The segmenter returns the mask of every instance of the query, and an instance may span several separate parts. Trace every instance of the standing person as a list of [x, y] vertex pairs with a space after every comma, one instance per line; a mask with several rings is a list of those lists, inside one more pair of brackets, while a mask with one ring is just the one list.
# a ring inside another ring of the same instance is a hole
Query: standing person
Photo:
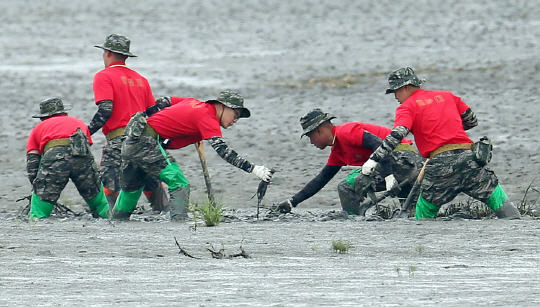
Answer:
[[477, 126], [476, 114], [457, 96], [447, 91], [430, 91], [419, 88], [425, 80], [417, 77], [411, 67], [396, 69], [388, 77], [389, 87], [385, 94], [394, 93], [396, 99], [400, 104], [396, 111], [394, 128], [381, 145], [364, 165], [363, 174], [370, 174], [380, 161], [391, 152], [409, 132], [413, 133], [418, 148], [423, 157], [430, 158], [420, 188], [421, 194], [416, 205], [416, 219], [435, 218], [441, 205], [449, 202], [462, 192], [486, 204], [500, 218], [520, 218], [520, 213], [510, 201], [499, 183], [496, 174], [485, 165], [490, 161], [487, 157], [491, 155], [489, 146], [484, 148], [484, 157], [479, 157], [472, 151], [473, 143], [465, 131]]
[[68, 115], [67, 111], [72, 107], [63, 104], [59, 98], [44, 99], [40, 104], [40, 113], [32, 117], [40, 118], [41, 122], [31, 131], [27, 143], [27, 167], [28, 177], [33, 187], [31, 199], [30, 218], [45, 218], [49, 217], [62, 191], [71, 178], [80, 194], [88, 205], [93, 216], [107, 218], [109, 209], [94, 159], [89, 147], [93, 143], [86, 124], [82, 120]]
[[161, 141], [168, 138], [167, 149], [179, 149], [203, 140], [208, 140], [219, 156], [229, 163], [265, 181], [270, 181], [272, 174], [269, 168], [259, 165], [255, 165], [240, 156], [226, 144], [222, 137], [221, 127], [226, 129], [235, 124], [239, 118], [250, 118], [250, 111], [244, 107], [244, 99], [237, 93], [227, 90], [220, 93], [217, 99], [204, 102], [193, 98], [170, 97], [157, 100], [160, 102], [167, 102], [171, 105], [156, 113], [145, 120], [143, 114], [136, 114], [126, 128], [127, 138], [122, 147], [122, 189], [113, 212], [113, 218], [129, 218], [139, 199], [146, 176], [158, 177], [168, 185], [170, 196], [169, 207], [171, 220], [181, 220], [186, 218], [188, 209], [190, 188], [189, 182], [176, 162], [163, 148]]
[[[309, 137], [312, 144], [322, 150], [330, 145], [331, 151], [327, 163], [318, 175], [313, 179], [300, 191], [292, 197], [277, 204], [277, 210], [283, 213], [291, 212], [291, 207], [295, 207], [300, 203], [319, 192], [338, 172], [344, 165], [362, 166], [369, 157], [391, 130], [385, 127], [366, 123], [352, 122], [334, 126], [331, 121], [334, 117], [324, 112], [320, 109], [315, 109], [300, 118], [300, 122], [303, 129], [302, 137], [305, 135]], [[396, 185], [410, 178], [414, 178], [419, 172], [423, 160], [411, 145], [412, 141], [404, 139], [399, 145], [377, 168], [377, 175], [370, 177], [361, 175], [360, 169], [354, 170], [343, 180], [338, 185], [338, 192], [342, 209], [350, 214], [365, 215], [365, 211], [370, 208], [360, 204], [364, 196], [360, 191], [365, 191], [366, 186], [373, 183], [376, 191], [397, 189]], [[395, 191], [396, 196], [403, 197], [407, 196], [412, 186], [412, 179], [410, 184], [405, 184], [400, 191]]]
[[[128, 57], [137, 57], [130, 52], [130, 40], [124, 36], [112, 34], [106, 38], [104, 45], [95, 47], [103, 49], [103, 57], [105, 68], [94, 76], [93, 89], [96, 103], [98, 110], [88, 126], [91, 134], [101, 129], [106, 137], [107, 143], [103, 150], [100, 169], [106, 195], [111, 207], [115, 204], [120, 188], [121, 145], [125, 138], [125, 127], [134, 113], [145, 111], [148, 106], [156, 104], [148, 81], [137, 72], [127, 67], [125, 62]], [[161, 184], [157, 178], [148, 178], [144, 192], [150, 202], [152, 208], [157, 211], [161, 211], [167, 200], [166, 194]]]

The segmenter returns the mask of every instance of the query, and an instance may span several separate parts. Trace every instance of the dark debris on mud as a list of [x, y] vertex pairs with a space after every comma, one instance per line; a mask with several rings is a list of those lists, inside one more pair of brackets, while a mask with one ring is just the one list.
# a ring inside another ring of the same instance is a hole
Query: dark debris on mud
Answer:
[[[227, 223], [244, 222], [248, 223], [267, 222], [315, 222], [338, 221], [356, 221], [379, 222], [394, 220], [399, 208], [382, 206], [375, 206], [367, 211], [366, 216], [349, 215], [347, 212], [339, 210], [309, 209], [303, 209], [284, 214], [269, 208], [263, 208], [260, 213], [258, 209], [224, 209], [222, 216], [221, 223]], [[471, 220], [492, 219], [496, 218], [494, 213], [479, 201], [470, 201], [465, 203], [454, 203], [443, 206], [435, 220], [447, 221], [456, 220]], [[130, 221], [149, 223], [171, 222], [168, 212], [159, 212], [146, 209], [139, 205], [130, 217]], [[66, 206], [59, 204], [55, 209], [48, 220], [72, 220], [91, 221], [96, 220], [89, 211], [76, 212]], [[28, 221], [28, 206], [23, 206], [16, 212], [10, 212], [6, 211], [0, 212], [0, 220], [17, 220]], [[521, 211], [524, 219], [540, 219], [540, 210], [528, 208], [526, 212]], [[183, 222], [190, 223], [196, 226], [200, 225], [204, 226], [204, 222], [194, 218], [190, 213], [188, 218]], [[409, 219], [414, 219], [414, 207], [409, 213]], [[113, 226], [117, 221], [111, 220], [110, 222]]]

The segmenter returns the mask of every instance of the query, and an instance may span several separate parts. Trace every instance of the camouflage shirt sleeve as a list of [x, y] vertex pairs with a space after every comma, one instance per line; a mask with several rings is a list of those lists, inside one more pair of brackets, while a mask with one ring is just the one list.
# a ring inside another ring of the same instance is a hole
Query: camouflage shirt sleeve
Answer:
[[232, 165], [237, 167], [247, 172], [251, 172], [254, 166], [254, 165], [249, 162], [245, 159], [238, 155], [237, 152], [230, 148], [221, 137], [213, 137], [208, 139], [208, 140], [213, 148], [219, 156]]
[[146, 112], [145, 112], [147, 116], [150, 116], [170, 106], [171, 106], [171, 98], [169, 97], [163, 96], [165, 97], [159, 97], [156, 101], [155, 105], [154, 105], [147, 107]]
[[475, 113], [469, 108], [464, 112], [461, 115], [462, 120], [463, 124], [464, 130], [468, 130], [477, 126], [478, 125], [478, 121]]
[[96, 113], [88, 126], [91, 135], [92, 135], [96, 132], [103, 127], [103, 126], [111, 116], [112, 115], [113, 105], [113, 101], [109, 100], [104, 100], [97, 103], [98, 107], [98, 111]]
[[378, 162], [385, 158], [389, 154], [399, 145], [401, 141], [409, 132], [407, 128], [403, 126], [398, 126], [393, 129], [382, 142], [381, 146], [380, 146], [374, 151], [370, 157], [370, 159], [374, 160]]
[[293, 207], [296, 207], [300, 203], [316, 194], [318, 192], [334, 177], [341, 168], [341, 166], [326, 165], [317, 176], [308, 183], [303, 189], [293, 196], [290, 200]]
[[39, 168], [41, 157], [39, 154], [34, 154], [30, 153], [32, 154], [27, 154], [26, 158], [27, 164], [27, 172], [28, 178], [31, 184], [33, 184], [34, 180], [36, 179]]

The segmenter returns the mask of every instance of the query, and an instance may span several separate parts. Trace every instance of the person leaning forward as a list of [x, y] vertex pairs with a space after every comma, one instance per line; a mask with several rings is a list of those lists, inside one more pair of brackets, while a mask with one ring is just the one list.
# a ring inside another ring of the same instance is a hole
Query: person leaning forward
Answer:
[[127, 219], [133, 211], [141, 194], [144, 176], [158, 177], [168, 185], [170, 195], [169, 206], [171, 220], [181, 220], [187, 217], [190, 189], [190, 183], [172, 156], [163, 148], [162, 141], [168, 140], [166, 147], [170, 149], [179, 149], [206, 139], [220, 156], [229, 163], [266, 181], [270, 181], [272, 173], [268, 167], [252, 164], [240, 156], [226, 144], [222, 137], [221, 127], [226, 129], [235, 124], [239, 118], [250, 118], [250, 111], [244, 107], [243, 98], [237, 93], [227, 90], [220, 93], [218, 98], [204, 102], [193, 98], [165, 97], [158, 99], [163, 109], [144, 120], [143, 114], [135, 114], [126, 128], [127, 138], [122, 148], [122, 188], [113, 212], [113, 218]]
[[41, 119], [41, 123], [34, 127], [28, 138], [27, 145], [27, 167], [28, 177], [33, 187], [31, 199], [30, 218], [46, 218], [50, 216], [56, 202], [69, 180], [72, 180], [80, 194], [88, 205], [93, 216], [108, 218], [109, 207], [100, 181], [100, 177], [92, 154], [89, 148], [92, 143], [91, 137], [86, 125], [82, 120], [68, 115], [67, 111], [72, 107], [63, 104], [59, 98], [44, 99], [40, 104], [40, 113], [32, 117]]
[[[320, 109], [315, 109], [300, 118], [300, 122], [303, 129], [302, 136], [307, 135], [313, 145], [322, 150], [329, 146], [331, 147], [331, 152], [326, 165], [317, 176], [313, 179], [300, 191], [292, 197], [277, 204], [277, 210], [283, 213], [291, 212], [291, 207], [295, 207], [300, 203], [314, 195], [324, 187], [344, 165], [362, 166], [369, 157], [391, 130], [385, 127], [361, 122], [351, 122], [340, 125], [334, 126], [331, 121], [334, 117], [324, 112]], [[350, 214], [365, 215], [366, 210], [369, 209], [369, 204], [360, 204], [369, 186], [374, 185], [373, 191], [396, 190], [398, 184], [417, 175], [422, 165], [423, 159], [412, 146], [412, 141], [403, 139], [397, 148], [379, 164], [373, 176], [365, 176], [360, 173], [360, 169], [353, 170], [337, 187], [342, 209]], [[404, 183], [400, 191], [395, 192], [397, 197], [406, 197], [412, 187], [413, 180], [409, 180], [410, 183]]]
[[380, 147], [373, 153], [363, 169], [363, 174], [370, 174], [373, 169], [411, 131], [414, 135], [415, 142], [422, 156], [430, 159], [426, 166], [425, 174], [420, 187], [421, 193], [416, 205], [416, 219], [429, 218], [434, 218], [442, 205], [449, 202], [462, 192], [484, 203], [495, 212], [496, 216], [500, 218], [520, 218], [520, 213], [509, 199], [500, 185], [494, 172], [486, 166], [487, 161], [480, 161], [471, 150], [473, 143], [465, 131], [477, 126], [477, 119], [475, 113], [459, 97], [448, 91], [430, 91], [419, 88], [426, 81], [418, 77], [410, 66], [393, 71], [388, 77], [389, 87], [385, 94], [393, 93], [400, 104], [396, 111], [394, 129], [385, 139]]
[[[155, 101], [148, 81], [137, 72], [127, 67], [125, 62], [128, 57], [137, 57], [130, 52], [130, 41], [127, 37], [111, 33], [106, 39], [104, 45], [94, 46], [103, 50], [103, 57], [105, 68], [94, 75], [93, 89], [96, 103], [98, 110], [88, 126], [90, 133], [94, 135], [100, 128], [106, 137], [107, 143], [103, 150], [100, 168], [107, 198], [111, 207], [113, 207], [120, 190], [121, 145], [125, 138], [125, 127], [133, 114], [145, 111], [147, 107], [154, 105]], [[166, 193], [158, 179], [149, 177], [144, 188], [144, 192], [153, 210], [160, 212], [167, 201]]]

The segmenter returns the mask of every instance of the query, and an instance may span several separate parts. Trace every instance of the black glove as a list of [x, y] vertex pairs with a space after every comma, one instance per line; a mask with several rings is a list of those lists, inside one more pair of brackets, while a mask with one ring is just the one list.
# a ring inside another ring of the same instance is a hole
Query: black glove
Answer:
[[160, 112], [160, 108], [157, 105], [153, 105], [148, 107], [147, 108], [145, 112], [146, 116], [150, 117], [152, 115], [158, 112], [159, 110]]
[[290, 199], [288, 199], [278, 203], [277, 206], [276, 210], [280, 212], [281, 213], [290, 213], [292, 209], [293, 206]]

